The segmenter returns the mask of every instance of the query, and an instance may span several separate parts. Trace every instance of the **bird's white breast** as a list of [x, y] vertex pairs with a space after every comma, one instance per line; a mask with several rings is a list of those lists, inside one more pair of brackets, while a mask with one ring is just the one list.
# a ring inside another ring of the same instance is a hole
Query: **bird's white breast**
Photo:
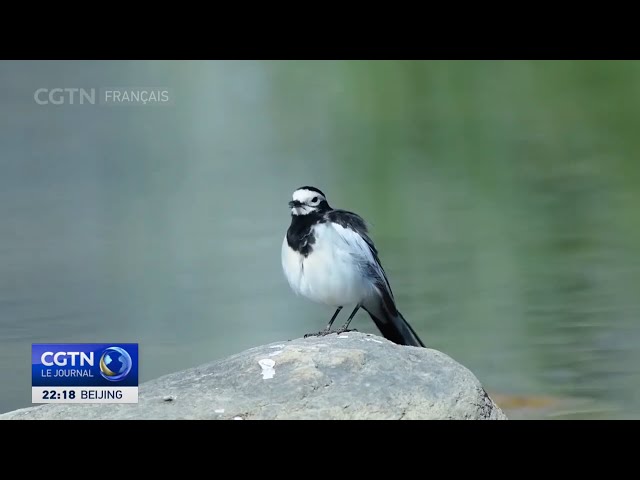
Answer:
[[313, 227], [315, 241], [312, 245], [312, 251], [306, 258], [289, 247], [285, 236], [282, 246], [282, 264], [285, 275], [293, 291], [308, 298], [313, 301], [336, 307], [355, 304], [363, 300], [372, 293], [373, 286], [363, 273], [363, 261], [362, 252], [358, 246], [349, 241], [349, 237], [341, 226], [329, 223], [323, 223]]

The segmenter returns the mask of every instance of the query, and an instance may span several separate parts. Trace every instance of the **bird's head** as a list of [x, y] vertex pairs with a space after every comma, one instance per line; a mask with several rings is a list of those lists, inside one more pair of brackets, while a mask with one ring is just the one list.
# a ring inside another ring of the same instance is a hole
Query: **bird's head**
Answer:
[[323, 192], [316, 188], [311, 186], [305, 186], [297, 189], [293, 192], [292, 199], [289, 203], [292, 215], [307, 215], [314, 212], [321, 212], [330, 210], [330, 207]]

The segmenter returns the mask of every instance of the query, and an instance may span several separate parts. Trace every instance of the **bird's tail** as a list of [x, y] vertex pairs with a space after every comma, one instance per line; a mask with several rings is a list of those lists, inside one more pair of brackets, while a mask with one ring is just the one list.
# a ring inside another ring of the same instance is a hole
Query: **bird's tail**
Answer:
[[375, 309], [375, 312], [365, 308], [384, 337], [397, 344], [402, 345], [421, 347], [425, 347], [425, 345], [411, 326], [397, 309], [393, 308], [394, 312], [390, 312], [385, 308]]

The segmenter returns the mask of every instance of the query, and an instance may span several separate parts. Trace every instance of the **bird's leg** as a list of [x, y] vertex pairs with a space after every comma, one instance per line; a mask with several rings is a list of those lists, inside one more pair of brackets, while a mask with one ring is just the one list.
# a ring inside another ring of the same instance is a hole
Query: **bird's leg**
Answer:
[[348, 327], [355, 315], [357, 313], [361, 306], [362, 305], [358, 304], [353, 311], [349, 317], [344, 325], [335, 332], [338, 334], [350, 331], [358, 331], [354, 329], [349, 331]]
[[328, 324], [325, 329], [325, 331], [329, 332], [331, 328], [331, 327], [341, 310], [342, 310], [343, 306], [339, 306], [330, 320]]
[[343, 307], [339, 306], [333, 315], [325, 329], [319, 332], [315, 333], [304, 334], [304, 338], [306, 338], [312, 336], [324, 336], [330, 333], [331, 331], [331, 327]]

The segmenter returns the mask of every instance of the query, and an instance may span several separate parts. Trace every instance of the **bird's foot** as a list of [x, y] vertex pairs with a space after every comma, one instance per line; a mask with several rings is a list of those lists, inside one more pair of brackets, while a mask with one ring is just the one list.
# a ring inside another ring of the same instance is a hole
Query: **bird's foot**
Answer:
[[338, 334], [338, 335], [342, 333], [352, 332], [356, 332], [359, 330], [355, 329], [350, 329], [342, 327], [335, 331], [335, 333]]
[[351, 331], [357, 332], [357, 329], [347, 329], [343, 327], [340, 328], [336, 330], [331, 330], [327, 328], [315, 333], [308, 333], [304, 335], [304, 338], [313, 337], [322, 337], [331, 334], [335, 334], [340, 335], [338, 334], [349, 332], [353, 332]]
[[335, 333], [329, 329], [325, 329], [315, 333], [308, 333], [304, 335], [304, 338], [313, 337], [320, 337], [325, 336], [331, 333]]

